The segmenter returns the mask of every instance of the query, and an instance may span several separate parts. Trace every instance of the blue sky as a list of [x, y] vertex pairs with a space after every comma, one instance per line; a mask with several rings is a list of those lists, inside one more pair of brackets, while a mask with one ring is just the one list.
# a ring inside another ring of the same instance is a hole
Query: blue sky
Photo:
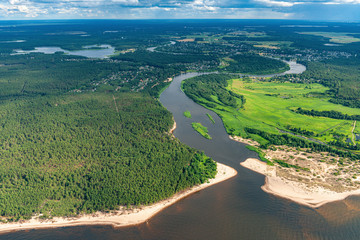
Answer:
[[174, 0], [0, 0], [0, 19], [6, 20], [15, 19], [174, 19], [257, 19], [292, 19], [338, 21], [360, 21], [360, 0], [221, 0], [182, 0], [178, 1]]

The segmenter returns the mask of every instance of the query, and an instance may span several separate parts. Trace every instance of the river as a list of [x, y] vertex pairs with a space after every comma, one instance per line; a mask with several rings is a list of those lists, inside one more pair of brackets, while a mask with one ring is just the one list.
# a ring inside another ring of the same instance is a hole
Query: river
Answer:
[[[255, 153], [246, 149], [244, 144], [238, 143], [229, 139], [221, 120], [215, 113], [204, 108], [190, 100], [180, 89], [181, 80], [198, 75], [200, 73], [189, 73], [175, 77], [169, 88], [162, 93], [160, 101], [173, 114], [178, 127], [173, 134], [184, 143], [195, 148], [200, 149], [217, 161], [237, 169], [238, 173], [236, 177], [203, 190], [188, 197], [176, 203], [158, 214], [147, 222], [133, 227], [115, 228], [108, 226], [89, 226], [23, 231], [0, 235], [0, 239], [155, 239], [246, 239], [272, 239], [276, 240], [287, 239], [341, 239], [352, 240], [359, 239], [360, 233], [360, 197], [350, 197], [346, 200], [327, 204], [317, 209], [308, 208], [287, 200], [263, 192], [260, 188], [264, 183], [264, 177], [245, 168], [241, 167], [239, 163], [250, 157], [256, 157]], [[213, 139], [208, 141], [191, 128], [191, 122], [200, 122], [209, 129], [209, 133]], [[192, 119], [185, 118], [182, 113], [187, 110], [191, 111]], [[215, 120], [215, 124], [211, 123], [206, 113], [210, 114]], [[299, 72], [302, 67], [294, 63]]]

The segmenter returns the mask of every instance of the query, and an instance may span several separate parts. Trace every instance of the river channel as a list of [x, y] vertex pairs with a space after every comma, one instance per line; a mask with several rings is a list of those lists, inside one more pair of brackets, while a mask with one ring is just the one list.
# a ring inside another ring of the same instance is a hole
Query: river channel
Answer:
[[[239, 163], [250, 157], [256, 157], [255, 153], [247, 150], [243, 144], [230, 140], [219, 117], [214, 113], [193, 102], [180, 89], [181, 81], [201, 73], [189, 73], [175, 77], [169, 88], [162, 93], [160, 101], [173, 115], [177, 125], [174, 135], [184, 143], [194, 148], [202, 150], [209, 156], [219, 162], [235, 168], [239, 173], [236, 177], [203, 190], [188, 197], [167, 208], [145, 223], [133, 227], [115, 228], [108, 226], [89, 226], [23, 231], [0, 235], [0, 239], [157, 239], [254, 239], [272, 239], [276, 240], [287, 239], [295, 240], [300, 239], [359, 239], [360, 233], [360, 197], [350, 197], [346, 200], [327, 204], [317, 209], [302, 206], [291, 201], [273, 196], [262, 191], [260, 187], [264, 184], [264, 177], [245, 168], [241, 167]], [[191, 122], [200, 122], [209, 129], [209, 133], [213, 139], [208, 141], [191, 128]], [[303, 66], [292, 62], [290, 73], [299, 73], [305, 70]], [[191, 111], [192, 119], [184, 118], [183, 111]], [[216, 120], [214, 125], [205, 114], [209, 114]]]

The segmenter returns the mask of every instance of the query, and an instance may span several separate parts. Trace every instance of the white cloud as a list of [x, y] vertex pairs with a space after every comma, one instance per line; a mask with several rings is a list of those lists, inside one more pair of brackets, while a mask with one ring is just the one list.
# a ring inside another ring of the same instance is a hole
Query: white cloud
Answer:
[[80, 9], [73, 7], [69, 8], [60, 8], [57, 10], [59, 14], [74, 14], [78, 13], [78, 10]]
[[336, 0], [330, 3], [337, 4], [360, 4], [360, 0]]
[[139, 0], [111, 0], [111, 2], [118, 3], [126, 4], [131, 5], [140, 3], [137, 1]]
[[319, 4], [330, 5], [349, 4], [360, 4], [360, 0], [340, 0], [326, 1], [328, 2], [322, 1], [311, 1], [299, 2], [285, 1], [267, 0], [255, 0], [256, 2], [260, 2], [268, 6], [288, 7], [291, 7], [295, 5], [304, 4]]
[[27, 0], [10, 0], [6, 3], [0, 4], [0, 12], [1, 14], [6, 16], [11, 15], [22, 15], [26, 17], [36, 17], [40, 15], [41, 14], [47, 14], [48, 12], [46, 8], [37, 7], [34, 3]]
[[219, 8], [213, 5], [215, 5], [215, 1], [207, 0], [193, 0], [195, 1], [188, 4], [186, 4], [186, 6], [196, 10], [214, 11], [215, 11]]
[[283, 7], [291, 7], [295, 5], [302, 4], [304, 4], [304, 2], [290, 2], [282, 1], [266, 0], [256, 0], [254, 1], [259, 2], [264, 4], [268, 6]]
[[338, 5], [341, 3], [337, 2], [324, 2], [321, 4], [328, 5]]
[[342, 5], [360, 4], [360, 0], [0, 0], [0, 17], [5, 18], [87, 18], [254, 18], [258, 19], [271, 18], [289, 18], [300, 15], [294, 15], [289, 9], [295, 11], [293, 7], [301, 4], [311, 6], [312, 4], [337, 5]]

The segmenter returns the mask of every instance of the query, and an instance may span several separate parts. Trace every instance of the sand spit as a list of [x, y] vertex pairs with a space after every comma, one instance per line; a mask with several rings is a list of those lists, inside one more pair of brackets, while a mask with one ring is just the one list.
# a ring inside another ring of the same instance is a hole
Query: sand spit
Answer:
[[119, 227], [139, 224], [145, 222], [158, 213], [181, 199], [208, 187], [234, 177], [237, 173], [235, 169], [219, 163], [217, 163], [218, 172], [215, 178], [206, 183], [192, 187], [192, 188], [176, 194], [170, 198], [159, 202], [155, 204], [134, 209], [123, 209], [106, 213], [98, 212], [94, 214], [84, 215], [72, 218], [58, 218], [58, 217], [48, 220], [41, 220], [37, 217], [34, 217], [30, 220], [13, 223], [0, 223], [0, 232], [5, 232], [31, 229], [48, 228], [63, 227], [85, 225], [111, 225], [115, 227]]
[[342, 200], [351, 195], [356, 195], [360, 194], [360, 189], [351, 191], [337, 192], [326, 189], [320, 186], [312, 186], [310, 187], [304, 183], [288, 180], [281, 177], [277, 176], [276, 171], [276, 167], [267, 165], [266, 163], [254, 158], [250, 158], [240, 164], [245, 167], [266, 176], [265, 180], [265, 184], [261, 187], [263, 191], [284, 198], [289, 199], [300, 204], [310, 207], [317, 208], [325, 204], [330, 202]]

